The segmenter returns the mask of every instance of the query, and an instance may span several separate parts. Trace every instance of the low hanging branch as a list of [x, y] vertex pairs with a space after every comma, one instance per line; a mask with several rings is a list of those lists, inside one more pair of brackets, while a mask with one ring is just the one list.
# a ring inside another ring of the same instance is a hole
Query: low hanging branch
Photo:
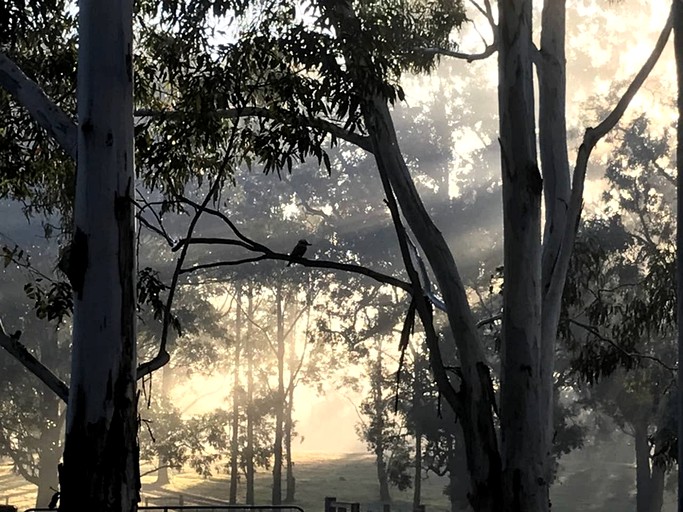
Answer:
[[48, 368], [27, 350], [25, 346], [19, 341], [20, 332], [14, 335], [9, 335], [0, 320], [0, 345], [6, 350], [28, 370], [41, 380], [47, 386], [63, 401], [67, 404], [68, 400], [69, 389], [67, 385], [62, 381]]

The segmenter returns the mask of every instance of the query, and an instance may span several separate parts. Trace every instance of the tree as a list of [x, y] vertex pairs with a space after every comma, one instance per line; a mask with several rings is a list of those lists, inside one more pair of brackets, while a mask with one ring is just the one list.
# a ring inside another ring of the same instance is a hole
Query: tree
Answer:
[[637, 511], [660, 511], [662, 506], [665, 474], [672, 466], [672, 442], [675, 437], [672, 417], [674, 356], [673, 342], [676, 296], [669, 284], [675, 262], [672, 234], [674, 229], [673, 198], [673, 171], [664, 163], [671, 153], [667, 136], [656, 134], [644, 114], [627, 126], [605, 172], [609, 187], [604, 195], [606, 205], [601, 218], [585, 223], [572, 264], [572, 276], [566, 285], [567, 311], [563, 316], [563, 331], [575, 356], [571, 366], [593, 387], [593, 403], [623, 428], [628, 428], [635, 439], [637, 498]]

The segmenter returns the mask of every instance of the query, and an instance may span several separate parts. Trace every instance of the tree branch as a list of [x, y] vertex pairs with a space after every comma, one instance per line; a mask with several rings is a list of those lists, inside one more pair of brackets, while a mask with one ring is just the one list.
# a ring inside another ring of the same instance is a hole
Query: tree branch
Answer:
[[7, 333], [1, 321], [0, 322], [0, 345], [28, 370], [32, 373], [54, 392], [64, 403], [68, 403], [69, 387], [62, 381], [49, 369], [44, 364], [31, 354], [19, 340], [20, 334], [12, 336]]
[[[256, 117], [280, 121], [291, 120], [293, 119], [303, 125], [324, 131], [340, 139], [345, 140], [371, 153], [372, 148], [368, 137], [353, 133], [328, 120], [316, 118], [310, 118], [285, 111], [276, 111], [263, 107], [252, 106], [243, 108], [219, 109], [205, 115], [229, 119], [234, 119], [248, 117]], [[197, 112], [177, 111], [164, 111], [145, 109], [138, 109], [134, 113], [136, 117], [144, 117], [170, 119], [190, 114], [197, 115]]]
[[38, 84], [25, 75], [22, 71], [5, 53], [0, 51], [0, 86], [6, 90], [18, 103], [24, 107], [35, 121], [51, 135], [62, 149], [75, 161], [77, 157], [77, 144], [78, 136], [76, 123], [45, 94]]
[[652, 52], [623, 95], [611, 113], [596, 127], [587, 129], [577, 155], [569, 204], [563, 242], [558, 258], [558, 263], [553, 273], [551, 280], [550, 288], [558, 292], [564, 287], [564, 276], [568, 268], [573, 245], [579, 225], [583, 203], [583, 195], [587, 166], [590, 155], [596, 144], [619, 122], [633, 98], [651, 72], [665, 48], [672, 29], [674, 5], [678, 0], [674, 0], [670, 14], [663, 28]]
[[651, 355], [638, 352], [630, 352], [626, 350], [614, 341], [604, 336], [594, 327], [574, 319], [568, 319], [569, 322], [587, 331], [602, 341], [606, 342], [627, 357], [634, 359], [647, 359], [655, 362], [667, 370], [673, 373], [677, 372], [677, 368], [667, 364], [658, 357]]

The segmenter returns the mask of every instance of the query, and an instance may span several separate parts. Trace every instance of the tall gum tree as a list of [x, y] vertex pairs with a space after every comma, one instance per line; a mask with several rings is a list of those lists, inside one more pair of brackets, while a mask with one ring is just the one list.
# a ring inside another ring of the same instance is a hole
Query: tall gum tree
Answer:
[[135, 317], [136, 313], [133, 195], [134, 182], [132, 32], [132, 0], [109, 1], [81, 0], [79, 4], [78, 119], [78, 149], [74, 233], [70, 259], [74, 304], [72, 367], [62, 473], [60, 511], [95, 510], [118, 512], [136, 510], [139, 499], [139, 472], [137, 442], [136, 351]]
[[[553, 379], [554, 350], [563, 288], [582, 207], [584, 181], [589, 155], [599, 140], [615, 126], [663, 51], [671, 30], [671, 17], [666, 24], [651, 55], [612, 112], [599, 125], [586, 131], [572, 175], [567, 158], [566, 118], [565, 7], [564, 0], [550, 0], [544, 4], [540, 51], [532, 43], [532, 0], [499, 1], [497, 26], [488, 1], [483, 10], [493, 25], [497, 41], [476, 59], [490, 55], [490, 48], [499, 49], [499, 111], [503, 191], [505, 276], [500, 414], [501, 448], [497, 442], [491, 409], [494, 405], [485, 359], [456, 264], [442, 236], [426, 213], [399, 148], [386, 98], [373, 88], [363, 87], [372, 56], [352, 47], [344, 56], [360, 98], [362, 114], [380, 175], [387, 181], [388, 201], [394, 194], [405, 219], [429, 263], [444, 298], [446, 312], [459, 351], [461, 379], [457, 393], [449, 379], [439, 375], [437, 359], [430, 360], [441, 392], [458, 414], [464, 430], [472, 489], [469, 500], [475, 510], [548, 511], [551, 471]], [[362, 27], [351, 2], [321, 1], [340, 40], [361, 40]], [[537, 164], [533, 63], [538, 62], [541, 113], [540, 130], [542, 174]], [[541, 199], [546, 205], [545, 232], [541, 240]], [[422, 284], [411, 279], [419, 294]], [[420, 313], [423, 323], [431, 320]], [[432, 344], [430, 354], [439, 349]], [[468, 57], [444, 51], [448, 55]]]

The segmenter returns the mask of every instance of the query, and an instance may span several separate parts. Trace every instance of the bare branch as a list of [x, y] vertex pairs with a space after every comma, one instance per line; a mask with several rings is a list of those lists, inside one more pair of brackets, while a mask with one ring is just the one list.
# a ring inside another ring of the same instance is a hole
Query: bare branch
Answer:
[[28, 370], [32, 373], [54, 392], [58, 397], [66, 403], [68, 402], [69, 389], [67, 385], [62, 381], [48, 368], [28, 351], [24, 345], [19, 340], [19, 335], [12, 336], [7, 333], [1, 321], [0, 322], [0, 345]]
[[426, 55], [440, 55], [465, 60], [469, 63], [480, 60], [483, 60], [489, 57], [498, 50], [498, 46], [497, 42], [494, 42], [489, 45], [480, 53], [470, 53], [460, 52], [444, 48], [434, 47], [419, 49], [415, 50]]
[[25, 75], [22, 71], [4, 52], [0, 52], [0, 85], [21, 105], [26, 109], [34, 120], [51, 135], [62, 149], [75, 161], [77, 157], [77, 144], [78, 136], [76, 123], [45, 94], [38, 84]]

